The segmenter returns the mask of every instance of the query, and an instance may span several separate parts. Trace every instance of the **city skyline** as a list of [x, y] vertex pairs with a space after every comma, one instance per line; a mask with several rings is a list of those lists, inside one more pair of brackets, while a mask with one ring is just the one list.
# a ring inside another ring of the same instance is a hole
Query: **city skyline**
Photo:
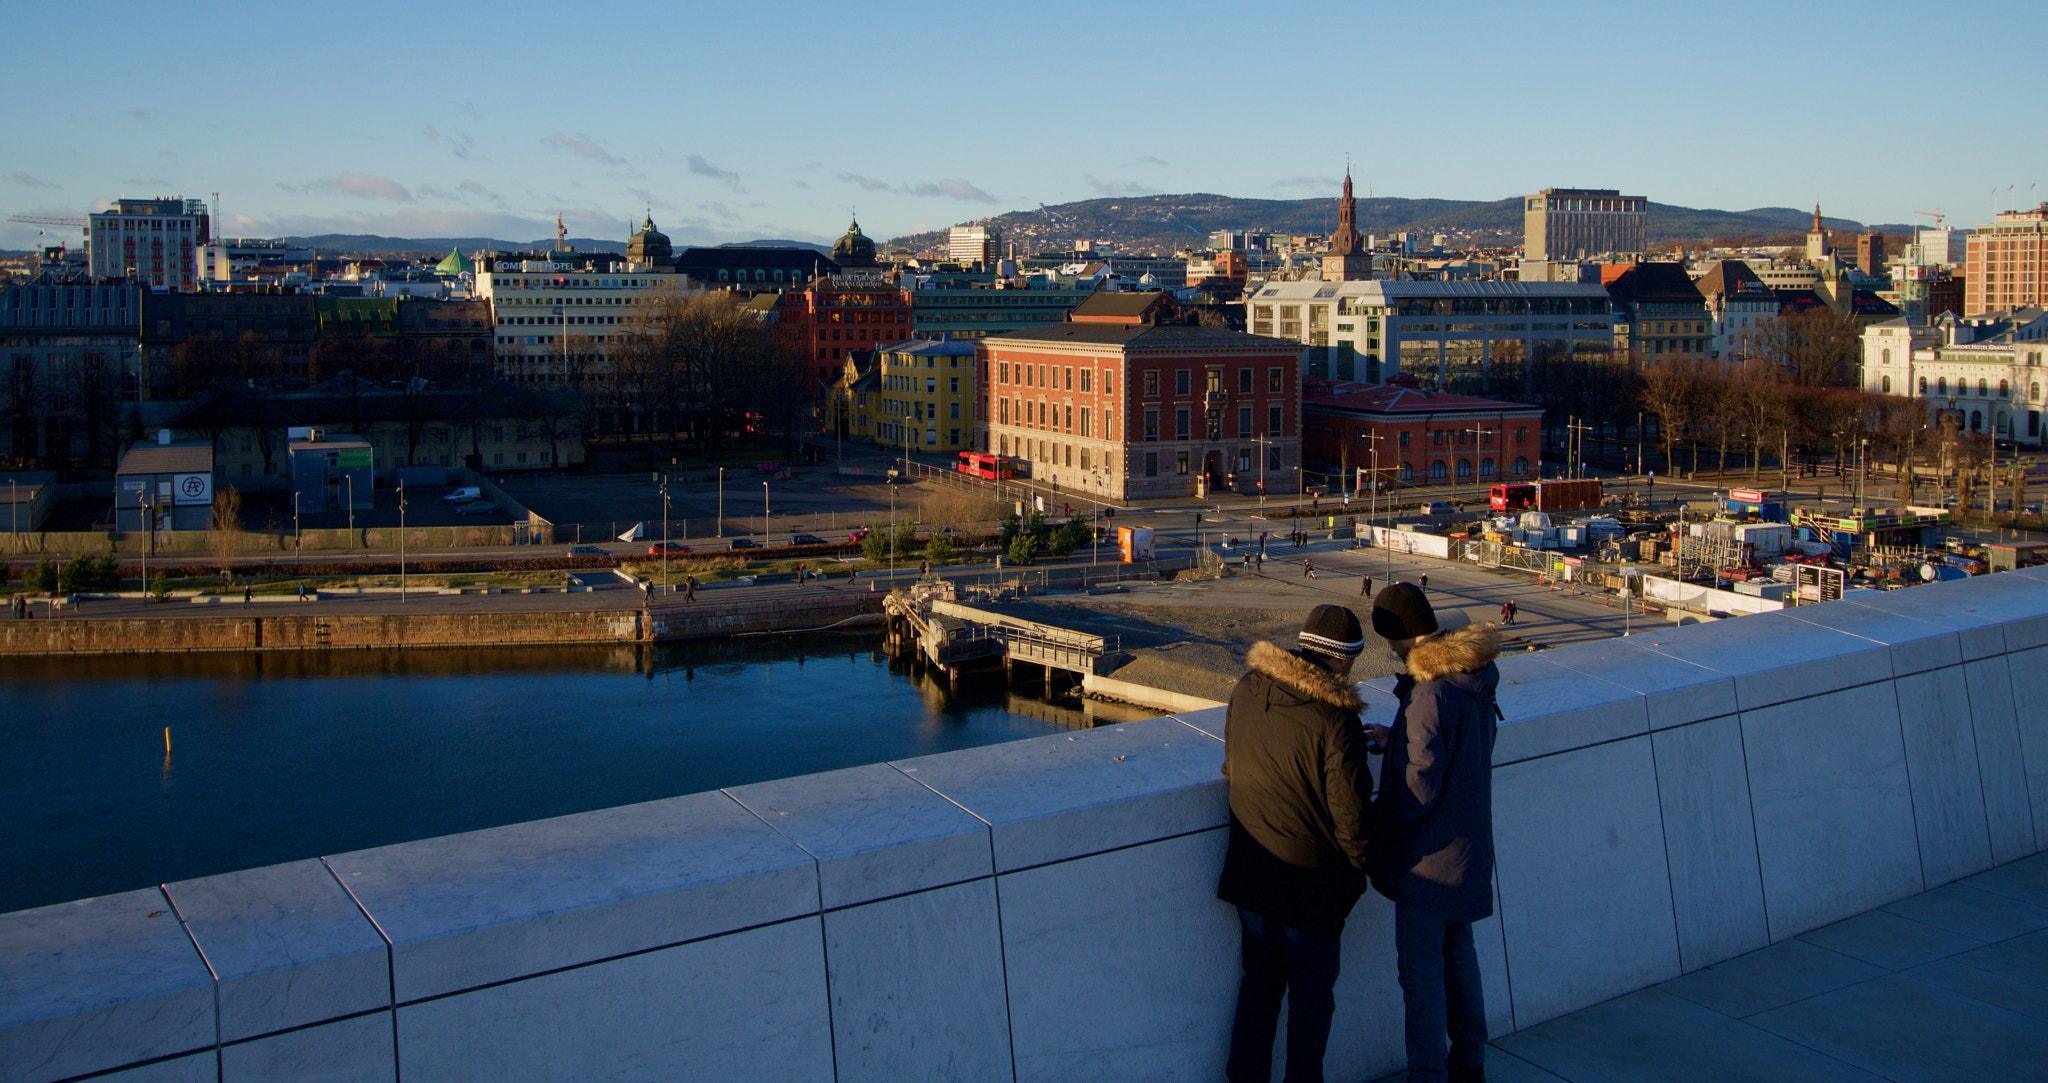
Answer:
[[[80, 217], [121, 197], [221, 195], [221, 234], [549, 237], [559, 213], [573, 236], [620, 238], [648, 212], [681, 245], [775, 237], [829, 243], [856, 211], [867, 234], [882, 239], [1049, 204], [1106, 196], [1193, 192], [1282, 199], [1334, 196], [1348, 159], [1360, 188], [1384, 196], [1495, 200], [1555, 186], [1617, 187], [1671, 205], [1728, 210], [1821, 203], [1828, 214], [1869, 222], [1925, 222], [1929, 210], [1964, 228], [2048, 198], [2048, 149], [2008, 133], [2039, 131], [2044, 106], [2019, 96], [1981, 113], [1909, 88], [1945, 72], [1917, 51], [1947, 45], [1944, 58], [2048, 27], [2040, 9], [1999, 3], [1945, 15], [1931, 46], [1918, 9], [1870, 4], [1847, 26], [1814, 9], [1717, 8], [1718, 22], [1622, 6], [1536, 11], [1507, 6], [1455, 24], [1413, 11], [1278, 5], [1257, 15], [1203, 3], [1157, 15], [1053, 3], [1012, 26], [971, 11], [918, 4], [636, 13], [553, 26], [553, 8], [384, 9], [392, 18], [329, 19], [291, 8], [195, 4], [167, 18], [134, 4], [19, 11], [20, 40], [93, 42], [64, 52], [80, 80], [0, 119], [0, 203], [8, 214]], [[1970, 164], [1874, 171], [1896, 139], [1924, 149], [1932, 139]], [[80, 239], [65, 229], [3, 224], [0, 249]], [[1259, 143], [1282, 113], [1303, 118], [1308, 136]], [[1297, 50], [1288, 41], [1353, 45]]]

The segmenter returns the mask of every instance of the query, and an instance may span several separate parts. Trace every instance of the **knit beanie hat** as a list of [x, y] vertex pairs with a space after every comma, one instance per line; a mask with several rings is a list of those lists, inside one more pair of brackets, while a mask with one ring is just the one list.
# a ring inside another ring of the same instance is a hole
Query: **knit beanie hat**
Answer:
[[1432, 607], [1423, 592], [1412, 583], [1393, 583], [1375, 595], [1371, 617], [1373, 630], [1383, 638], [1390, 641], [1419, 637], [1437, 632], [1440, 627]]
[[1354, 613], [1346, 607], [1335, 605], [1320, 605], [1310, 612], [1298, 636], [1297, 644], [1299, 649], [1314, 652], [1340, 660], [1354, 658], [1362, 652], [1364, 643], [1362, 626]]

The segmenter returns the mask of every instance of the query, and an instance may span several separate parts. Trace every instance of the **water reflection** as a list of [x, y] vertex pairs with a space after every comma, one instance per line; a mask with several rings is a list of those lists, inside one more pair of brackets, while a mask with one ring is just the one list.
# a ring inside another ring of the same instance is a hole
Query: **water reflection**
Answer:
[[0, 912], [218, 872], [783, 777], [980, 745], [1144, 715], [1006, 688], [999, 675], [965, 681], [956, 694], [923, 670], [889, 658], [874, 634], [700, 641], [668, 646], [154, 655], [0, 660], [0, 823], [9, 824], [9, 845], [0, 848]]

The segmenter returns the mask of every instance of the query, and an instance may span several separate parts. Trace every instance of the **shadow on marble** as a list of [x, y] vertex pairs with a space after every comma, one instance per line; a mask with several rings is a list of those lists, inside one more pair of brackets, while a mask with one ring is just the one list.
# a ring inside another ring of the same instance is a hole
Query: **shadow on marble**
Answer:
[[1878, 1083], [1882, 1078], [1658, 989], [1645, 989], [1499, 1039], [1497, 1044], [1534, 1065], [1576, 1083], [1639, 1083], [1644, 1080], [1704, 1080], [1764, 1083]]
[[1956, 961], [1999, 975], [2048, 988], [2048, 932], [2036, 932], [1955, 956]]
[[2043, 1022], [2048, 1022], [2048, 985], [2030, 982], [1968, 964], [1960, 956], [1936, 961], [1902, 972], [1904, 976], [1926, 981], [1991, 1005]]
[[1898, 1081], [2009, 1080], [2024, 1066], [2048, 1064], [2048, 1025], [1921, 979], [1895, 973], [1756, 1015], [1747, 1020], [1751, 1025], [1889, 1079]]
[[2020, 859], [1962, 880], [1962, 884], [1974, 888], [1995, 893], [2040, 907], [2048, 908], [2048, 851]]
[[823, 916], [826, 960], [831, 1001], [837, 1083], [908, 1083], [1008, 1079], [1012, 1070], [1002, 948], [994, 879], [987, 878], [829, 912]]
[[1501, 678], [1495, 697], [1503, 718], [1499, 725], [1493, 760], [1495, 767], [1649, 732], [1646, 698], [1629, 688], [1559, 666], [1535, 655], [1504, 656], [1497, 662]]
[[2048, 909], [1956, 882], [1885, 906], [1883, 911], [1988, 943], [2009, 939], [2048, 928]]
[[1881, 967], [1793, 938], [1667, 981], [1656, 987], [1731, 1017], [1739, 1018], [1886, 974]]
[[1985, 940], [1909, 919], [1880, 909], [1861, 914], [1803, 934], [1799, 940], [1893, 971], [1902, 970], [1981, 947]]
[[[1572, 1083], [1496, 1046], [1489, 1046], [1484, 1064], [1488, 1083]], [[1408, 1073], [1404, 1070], [1378, 1078], [1372, 1083], [1406, 1083]]]
[[1654, 730], [1737, 713], [1733, 678], [1680, 658], [1658, 653], [1630, 637], [1569, 645], [1541, 654], [1548, 663], [1633, 690], [1645, 697], [1649, 727]]
[[1875, 641], [1796, 620], [1783, 611], [1762, 613], [1731, 620], [1674, 628], [1661, 628], [1640, 637], [1645, 648], [1733, 677], [1738, 709], [1748, 711], [1892, 678], [1890, 648]]
[[391, 1083], [397, 1078], [392, 1014], [385, 1011], [223, 1046], [221, 1052], [220, 1083], [264, 1083], [281, 1080], [303, 1080], [324, 1083]]

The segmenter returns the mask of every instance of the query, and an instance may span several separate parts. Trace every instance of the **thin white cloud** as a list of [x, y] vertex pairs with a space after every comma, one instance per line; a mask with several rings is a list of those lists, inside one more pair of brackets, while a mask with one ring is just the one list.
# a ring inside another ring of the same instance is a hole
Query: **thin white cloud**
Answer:
[[855, 173], [843, 173], [835, 175], [841, 182], [854, 184], [867, 191], [886, 191], [921, 197], [943, 197], [961, 201], [995, 203], [996, 198], [965, 179], [950, 178], [937, 181], [905, 184], [895, 184], [882, 179]]
[[138, 108], [124, 111], [123, 115], [140, 122], [148, 123], [154, 120], [154, 114], [149, 109]]
[[44, 181], [24, 171], [15, 171], [10, 178], [13, 183], [31, 188], [54, 189], [60, 187], [56, 184]]
[[1166, 167], [1169, 163], [1158, 157], [1151, 155], [1141, 155], [1133, 161], [1138, 164], [1150, 165], [1158, 167]]
[[465, 179], [456, 187], [459, 194], [484, 199], [500, 206], [505, 206], [505, 200], [496, 193], [474, 179]]
[[1138, 196], [1156, 194], [1157, 189], [1132, 181], [1103, 181], [1091, 175], [1084, 175], [1083, 179], [1089, 187], [1102, 196]]
[[877, 191], [892, 190], [894, 186], [886, 181], [876, 178], [858, 174], [844, 173], [836, 175], [843, 182], [856, 184], [864, 190]]
[[625, 160], [615, 157], [594, 142], [584, 139], [573, 137], [561, 132], [556, 133], [540, 142], [544, 144], [553, 145], [583, 157], [609, 165], [626, 165]]
[[628, 189], [629, 194], [633, 195], [649, 208], [670, 206], [667, 202], [663, 200], [655, 193], [648, 189], [635, 187]]
[[409, 203], [414, 201], [413, 194], [392, 178], [346, 172], [337, 177], [296, 186], [281, 183], [277, 186], [285, 191], [302, 192], [334, 192], [364, 198], [389, 200], [395, 202]]
[[704, 206], [720, 219], [731, 222], [739, 221], [741, 216], [732, 210], [725, 204], [721, 202], [713, 201]]
[[718, 167], [699, 154], [690, 154], [687, 159], [688, 168], [691, 173], [716, 179], [729, 184], [736, 191], [740, 190], [740, 178], [737, 173]]

